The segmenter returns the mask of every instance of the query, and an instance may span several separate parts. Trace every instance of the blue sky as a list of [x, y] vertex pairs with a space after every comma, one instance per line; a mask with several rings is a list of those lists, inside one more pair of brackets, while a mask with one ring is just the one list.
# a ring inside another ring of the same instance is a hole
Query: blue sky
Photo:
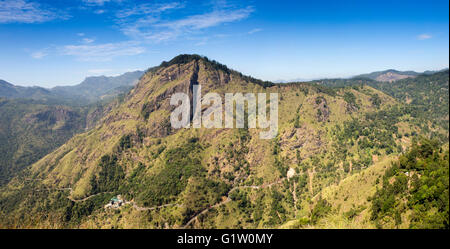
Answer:
[[330, 77], [343, 77], [385, 69], [412, 70], [421, 71], [447, 68], [449, 63], [449, 1], [367, 1], [363, 0], [355, 1], [265, 1], [261, 0], [245, 1], [144, 1], [122, 0], [61, 0], [47, 1], [25, 0], [0, 0], [0, 78], [14, 84], [27, 86], [36, 85], [47, 87], [78, 84], [87, 76], [100, 75], [115, 75], [129, 71], [151, 67], [182, 53], [195, 53], [207, 56], [243, 73], [266, 80], [308, 79]]

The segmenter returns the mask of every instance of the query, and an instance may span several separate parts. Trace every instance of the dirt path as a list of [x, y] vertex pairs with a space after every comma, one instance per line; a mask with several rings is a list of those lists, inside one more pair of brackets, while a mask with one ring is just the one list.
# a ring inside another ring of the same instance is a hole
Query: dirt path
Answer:
[[190, 219], [183, 227], [185, 229], [193, 222], [198, 219], [199, 216], [203, 214], [205, 214], [211, 209], [218, 207], [231, 201], [231, 200], [228, 196], [226, 199], [221, 202], [218, 203], [205, 209]]
[[158, 206], [148, 207], [141, 207], [137, 205], [134, 201], [127, 201], [123, 203], [125, 204], [123, 205], [130, 204], [134, 207], [132, 208], [134, 208], [139, 211], [152, 210], [153, 210], [165, 207], [172, 206], [181, 206], [180, 204], [174, 203], [166, 204]]
[[[87, 200], [91, 198], [102, 194], [112, 193], [114, 192], [103, 192], [94, 194], [86, 197], [82, 199], [73, 199], [71, 196], [73, 192], [73, 189], [70, 187], [66, 187], [68, 188], [58, 188], [54, 189], [48, 188], [45, 190], [57, 190], [64, 191], [69, 190], [70, 192], [68, 196], [66, 197], [70, 200], [74, 202], [82, 202]], [[39, 191], [41, 190], [36, 190]]]

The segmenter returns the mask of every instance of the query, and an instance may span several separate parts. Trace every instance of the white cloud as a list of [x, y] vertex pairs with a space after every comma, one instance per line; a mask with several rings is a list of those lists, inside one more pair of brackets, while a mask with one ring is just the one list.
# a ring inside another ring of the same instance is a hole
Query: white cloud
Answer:
[[23, 0], [4, 0], [0, 2], [0, 23], [35, 23], [44, 22], [56, 19], [66, 19], [69, 17], [61, 13], [58, 13], [52, 10], [42, 8], [40, 4]]
[[40, 59], [48, 55], [46, 54], [48, 53], [46, 53], [42, 51], [36, 51], [38, 52], [33, 52], [31, 55], [32, 58], [36, 59]]
[[129, 56], [141, 54], [145, 52], [145, 48], [141, 47], [138, 42], [128, 41], [126, 42], [110, 43], [90, 45], [91, 44], [73, 45], [68, 45], [64, 46], [61, 50], [62, 54], [74, 56], [78, 59], [82, 61], [109, 61], [116, 57], [125, 56]]
[[215, 26], [222, 24], [241, 20], [247, 18], [253, 10], [251, 7], [235, 10], [220, 10], [209, 13], [191, 16], [180, 20], [162, 23], [156, 25], [154, 26], [161, 27], [167, 27], [173, 29], [191, 29], [195, 30], [207, 28]]
[[96, 40], [88, 38], [83, 38], [82, 41], [82, 43], [89, 44], [94, 42]]
[[105, 3], [110, 2], [121, 2], [121, 0], [82, 0], [86, 5], [93, 6], [103, 6]]
[[168, 10], [184, 8], [184, 4], [177, 2], [171, 2], [173, 3], [157, 4], [143, 4], [129, 8], [118, 11], [116, 15], [117, 18], [126, 18], [131, 16], [140, 15], [158, 14]]
[[247, 33], [249, 34], [252, 34], [262, 31], [262, 29], [258, 28], [256, 28], [251, 30]]
[[427, 34], [422, 34], [418, 36], [417, 35], [417, 39], [422, 40], [430, 39], [433, 37], [431, 35]]
[[105, 10], [101, 9], [94, 11], [95, 14], [102, 14], [106, 12]]
[[76, 35], [83, 37], [81, 36], [85, 36], [85, 34], [83, 33], [79, 33]]
[[177, 5], [170, 5], [154, 9], [154, 15], [144, 9], [134, 10], [118, 14], [117, 16], [127, 17], [131, 15], [139, 15], [144, 14], [144, 16], [136, 20], [128, 21], [123, 19], [119, 19], [119, 24], [123, 33], [128, 36], [138, 40], [145, 41], [160, 42], [174, 39], [185, 34], [191, 34], [209, 28], [232, 22], [243, 20], [249, 16], [253, 11], [252, 7], [237, 9], [231, 9], [213, 10], [212, 12], [190, 16], [173, 21], [165, 21], [160, 18], [159, 14], [166, 10], [180, 7]]

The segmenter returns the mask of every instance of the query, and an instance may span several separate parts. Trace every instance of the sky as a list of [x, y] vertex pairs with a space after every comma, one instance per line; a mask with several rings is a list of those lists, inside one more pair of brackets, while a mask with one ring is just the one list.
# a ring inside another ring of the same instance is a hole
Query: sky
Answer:
[[144, 70], [183, 53], [204, 55], [248, 75], [269, 81], [342, 77], [388, 69], [424, 71], [449, 68], [449, 1], [428, 0], [388, 1], [381, 0], [373, 1], [362, 0], [268, 1], [261, 0], [245, 1], [220, 0], [208, 1], [69, 0], [38, 1], [34, 0], [0, 0], [0, 78], [16, 85], [52, 87], [58, 85], [72, 85], [80, 83], [85, 77], [103, 75], [112, 76], [135, 70]]

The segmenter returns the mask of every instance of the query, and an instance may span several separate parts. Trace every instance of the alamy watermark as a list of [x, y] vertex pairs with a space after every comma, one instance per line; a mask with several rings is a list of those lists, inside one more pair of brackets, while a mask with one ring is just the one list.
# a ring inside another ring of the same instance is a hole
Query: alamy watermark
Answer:
[[[193, 85], [192, 102], [192, 116], [191, 113], [191, 105], [189, 95], [185, 93], [176, 93], [171, 96], [170, 105], [179, 105], [172, 111], [170, 119], [172, 128], [178, 129], [181, 128], [190, 128], [192, 118], [192, 128], [245, 128], [245, 115], [247, 115], [247, 128], [254, 128], [267, 129], [260, 132], [260, 139], [270, 139], [275, 138], [278, 132], [278, 93], [270, 93], [269, 104], [269, 117], [267, 114], [267, 108], [266, 93], [260, 93], [256, 94], [252, 93], [225, 93], [225, 119], [223, 123], [223, 118], [222, 97], [217, 93], [208, 93], [202, 98], [200, 85]], [[202, 114], [202, 106], [208, 106], [208, 107]], [[245, 101], [248, 105], [245, 109]]]

